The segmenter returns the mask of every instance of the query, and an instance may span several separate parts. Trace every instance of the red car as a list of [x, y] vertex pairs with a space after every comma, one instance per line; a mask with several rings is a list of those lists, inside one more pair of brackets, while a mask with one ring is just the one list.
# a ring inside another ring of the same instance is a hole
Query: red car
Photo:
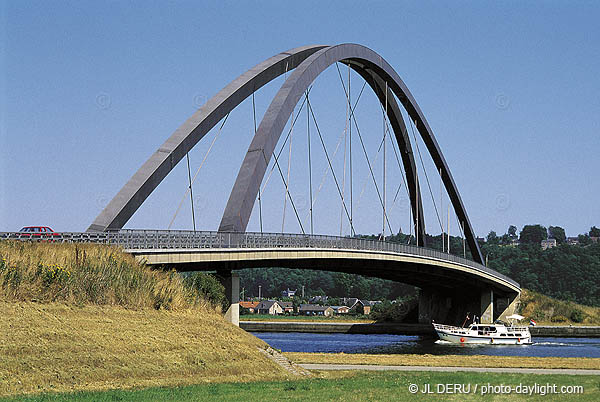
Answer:
[[42, 226], [28, 226], [22, 228], [19, 232], [22, 237], [40, 237], [59, 236], [60, 234], [53, 231], [50, 227]]

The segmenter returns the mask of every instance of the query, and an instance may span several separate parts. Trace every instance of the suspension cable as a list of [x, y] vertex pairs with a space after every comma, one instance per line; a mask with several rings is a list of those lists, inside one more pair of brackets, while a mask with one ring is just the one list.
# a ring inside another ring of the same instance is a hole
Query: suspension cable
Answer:
[[443, 225], [435, 202], [435, 198], [432, 191], [428, 177], [420, 151], [414, 129], [412, 119], [409, 119], [412, 133], [415, 141], [415, 143], [421, 163], [428, 187], [432, 200], [438, 221], [440, 225], [441, 230], [443, 231]]
[[339, 236], [342, 237], [343, 227], [343, 205], [345, 198], [346, 176], [346, 168], [347, 164], [346, 160], [347, 152], [347, 141], [348, 119], [349, 113], [348, 109], [349, 107], [348, 102], [345, 102], [346, 110], [345, 126], [343, 133], [344, 143], [343, 166], [342, 191], [342, 204], [340, 207], [340, 227]]
[[310, 124], [310, 119], [308, 99], [309, 94], [306, 90], [305, 96], [305, 100], [307, 104], [307, 109], [306, 107], [307, 115], [307, 132], [308, 154], [309, 176], [309, 197], [311, 201], [310, 204], [309, 215], [310, 213], [310, 221], [311, 235], [315, 234], [314, 233], [313, 210], [313, 205], [312, 200], [313, 196], [312, 191], [312, 170], [311, 147]]
[[[280, 148], [279, 152], [277, 154], [277, 158], [279, 158], [288, 141], [291, 134], [291, 129], [290, 129], [283, 143]], [[262, 187], [262, 191], [264, 192], [267, 185], [276, 166], [273, 164], [265, 182]], [[303, 101], [294, 119], [293, 120], [292, 128], [294, 127], [297, 120], [305, 104], [305, 99], [303, 99]], [[310, 91], [312, 87], [308, 89], [308, 93]]]
[[[385, 113], [383, 113], [383, 204], [382, 227], [382, 232], [383, 240], [385, 240], [385, 229], [386, 207], [386, 183], [387, 179], [386, 174], [386, 130], [386, 120], [388, 108], [388, 89], [387, 82], [386, 80], [385, 95]], [[392, 234], [391, 231], [390, 227], [390, 234]]]
[[[336, 176], [330, 159], [322, 136], [313, 110], [309, 100], [307, 98], [307, 107], [311, 114], [316, 128], [322, 145], [335, 182], [338, 192], [341, 198], [341, 193], [339, 184]], [[351, 219], [350, 221], [350, 216], [345, 203], [343, 203], [345, 212], [350, 223], [352, 235], [356, 235], [355, 234], [354, 228]]]
[[[258, 193], [259, 211], [260, 232], [263, 233], [262, 211], [261, 190], [259, 185]], [[255, 93], [253, 90], [252, 95], [253, 119], [254, 123], [254, 136], [256, 135], [257, 129], [256, 119], [255, 100]]]
[[284, 197], [284, 201], [282, 221], [282, 228], [281, 232], [284, 233], [284, 229], [286, 210], [288, 194], [289, 190], [290, 174], [291, 167], [292, 147], [293, 127], [293, 123], [294, 122], [290, 121], [290, 125], [291, 125], [290, 129], [289, 146], [288, 160], [287, 173], [287, 180], [285, 192]]
[[187, 196], [187, 192], [190, 191], [191, 193], [191, 187], [194, 183], [198, 175], [215, 143], [217, 139], [220, 135], [223, 127], [229, 116], [229, 112], [225, 117], [220, 126], [217, 133], [213, 139], [210, 146], [205, 155], [192, 180], [189, 188], [187, 189], [178, 206], [175, 213], [168, 226], [168, 229], [170, 229], [173, 223], [176, 218], [181, 207], [184, 201]]
[[187, 162], [188, 178], [190, 196], [191, 206], [191, 212], [192, 216], [193, 228], [194, 232], [196, 231], [195, 216], [194, 211], [194, 207], [193, 192], [191, 178], [190, 165], [189, 152], [187, 152], [186, 155]]
[[[315, 194], [313, 199], [311, 201], [311, 207], [315, 204], [319, 194], [323, 187], [330, 168], [326, 166], [323, 171], [321, 178], [320, 184]], [[361, 98], [364, 91], [365, 85], [366, 87], [366, 82], [364, 82], [356, 101], [355, 101], [353, 109], [355, 110]], [[341, 141], [344, 137], [342, 133], [339, 137], [336, 147], [333, 154], [332, 159], [334, 159], [339, 149]], [[351, 194], [352, 196], [352, 191]], [[352, 214], [351, 217], [352, 219]]]
[[[388, 215], [396, 204], [397, 198], [403, 183], [404, 183], [404, 187], [407, 194], [409, 201], [410, 199], [410, 195], [408, 192], [408, 188], [404, 174], [404, 171], [400, 162], [399, 158], [398, 153], [395, 146], [394, 147], [392, 141], [392, 149], [394, 152], [395, 158], [400, 171], [400, 175], [403, 181], [399, 184], [395, 193], [392, 205], [388, 210]], [[389, 124], [389, 120], [386, 123], [386, 128], [388, 135], [392, 136], [391, 135]], [[399, 232], [402, 232], [402, 225], [400, 224], [399, 228]]]
[[[290, 202], [294, 211], [302, 232], [302, 234], [305, 234], [305, 232], [294, 202], [292, 197], [288, 190], [286, 190], [286, 192], [290, 200]], [[279, 172], [285, 188], [287, 189], [288, 187], [282, 170], [280, 166], [278, 161], [278, 157], [275, 155], [273, 155], [275, 159], [275, 164]], [[264, 152], [264, 150], [262, 150], [262, 154], [265, 162], [266, 164], [268, 162], [266, 156]]]
[[[357, 121], [353, 111], [351, 111], [352, 122], [354, 122], [365, 157], [366, 158], [370, 173], [374, 183], [379, 200], [382, 207], [383, 207], [383, 202], [382, 197], [373, 172], [372, 166], [368, 157], [368, 156]], [[385, 219], [391, 232], [392, 232], [391, 226], [388, 217], [384, 212]], [[346, 98], [348, 99], [348, 94], [346, 91], [346, 88], [340, 75], [341, 82], [345, 92], [346, 92]]]

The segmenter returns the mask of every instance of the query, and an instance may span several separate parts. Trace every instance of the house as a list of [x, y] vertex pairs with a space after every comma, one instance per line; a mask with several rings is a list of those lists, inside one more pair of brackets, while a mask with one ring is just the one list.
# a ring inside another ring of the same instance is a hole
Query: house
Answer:
[[259, 304], [259, 302], [245, 301], [240, 301], [239, 303], [239, 307], [248, 309], [251, 314], [252, 312], [252, 314], [256, 312], [256, 308]]
[[348, 306], [350, 310], [352, 310], [356, 307], [356, 303], [360, 302], [358, 298], [345, 298], [345, 297], [341, 299], [341, 301], [344, 305]]
[[284, 313], [289, 314], [293, 314], [294, 312], [294, 307], [292, 302], [286, 302], [278, 301], [278, 303], [282, 308]]
[[572, 245], [578, 245], [579, 243], [579, 241], [578, 237], [568, 237], [567, 240], [567, 244]]
[[272, 300], [268, 300], [264, 301], [261, 301], [256, 308], [257, 314], [264, 314], [275, 315], [282, 314], [284, 310], [278, 301]]
[[286, 298], [289, 297], [294, 297], [297, 291], [298, 290], [290, 290], [288, 287], [287, 290], [282, 291], [282, 297]]
[[334, 314], [348, 314], [350, 310], [348, 306], [331, 306], [334, 312]]
[[315, 303], [327, 303], [328, 297], [323, 295], [324, 296], [318, 295], [320, 296], [314, 296], [309, 299], [309, 302], [314, 304]]
[[329, 317], [333, 316], [334, 310], [329, 306], [324, 306], [312, 304], [301, 304], [299, 308], [299, 315], [315, 315]]
[[542, 240], [541, 243], [542, 250], [544, 250], [558, 246], [557, 245], [557, 243], [556, 239], [545, 239], [547, 240]]

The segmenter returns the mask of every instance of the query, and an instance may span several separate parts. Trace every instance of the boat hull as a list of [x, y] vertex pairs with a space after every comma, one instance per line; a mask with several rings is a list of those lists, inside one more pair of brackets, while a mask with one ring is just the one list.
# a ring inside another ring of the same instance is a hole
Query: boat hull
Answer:
[[468, 328], [457, 327], [438, 324], [434, 324], [434, 328], [440, 340], [452, 343], [463, 344], [486, 344], [509, 345], [516, 345], [531, 344], [531, 336], [529, 330], [525, 327], [512, 327], [507, 328], [503, 326], [496, 325], [484, 326], [472, 326]]
[[440, 331], [436, 331], [440, 340], [460, 344], [491, 344], [504, 345], [502, 344], [514, 345], [531, 344], [531, 337], [508, 337], [478, 336], [462, 335], [447, 333]]

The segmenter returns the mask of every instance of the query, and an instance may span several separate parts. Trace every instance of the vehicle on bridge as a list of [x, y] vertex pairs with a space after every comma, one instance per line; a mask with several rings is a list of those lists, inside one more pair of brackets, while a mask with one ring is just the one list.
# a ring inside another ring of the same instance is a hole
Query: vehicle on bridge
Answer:
[[50, 227], [44, 226], [26, 226], [19, 231], [20, 237], [39, 237], [60, 236], [60, 233], [54, 232]]
[[519, 345], [532, 343], [529, 328], [525, 326], [515, 326], [511, 324], [507, 325], [501, 322], [497, 322], [494, 324], [481, 324], [474, 323], [467, 327], [459, 327], [432, 323], [441, 341], [463, 344], [496, 344], [500, 345], [513, 344]]

